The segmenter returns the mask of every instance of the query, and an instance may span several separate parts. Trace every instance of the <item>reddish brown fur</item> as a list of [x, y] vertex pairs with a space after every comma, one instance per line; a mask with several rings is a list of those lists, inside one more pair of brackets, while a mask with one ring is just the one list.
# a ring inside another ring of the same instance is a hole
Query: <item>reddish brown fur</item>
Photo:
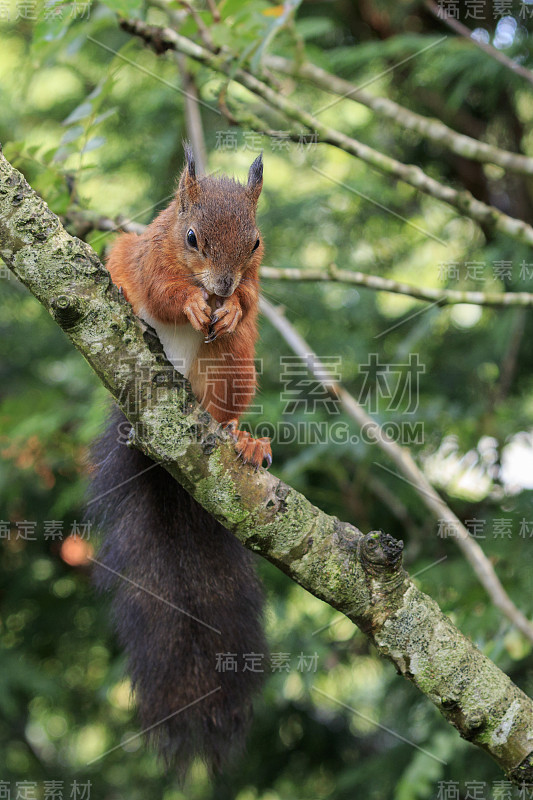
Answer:
[[[262, 242], [253, 250], [259, 234], [255, 221], [255, 211], [262, 184], [262, 163], [258, 158], [251, 167], [247, 187], [226, 178], [196, 177], [191, 154], [187, 151], [188, 165], [182, 174], [175, 199], [156, 218], [141, 236], [126, 234], [117, 238], [106, 264], [116, 285], [120, 286], [137, 315], [143, 307], [157, 321], [185, 326], [190, 325], [207, 335], [216, 336], [215, 340], [201, 345], [189, 375], [194, 395], [217, 421], [234, 429], [237, 450], [245, 461], [257, 466], [265, 459], [272, 462], [269, 439], [256, 440], [236, 429], [238, 420], [251, 402], [256, 386], [254, 360], [259, 292], [258, 272], [263, 252]], [[192, 228], [197, 238], [198, 250], [187, 244], [187, 232]], [[220, 374], [215, 379], [209, 373], [217, 369]]]

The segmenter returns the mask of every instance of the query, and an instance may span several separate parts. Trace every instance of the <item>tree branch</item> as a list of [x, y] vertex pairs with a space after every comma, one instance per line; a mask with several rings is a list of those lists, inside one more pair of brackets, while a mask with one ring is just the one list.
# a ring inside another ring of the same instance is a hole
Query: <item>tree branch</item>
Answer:
[[121, 27], [125, 30], [139, 36], [159, 54], [169, 49], [177, 50], [238, 82], [286, 116], [297, 121], [310, 131], [315, 132], [322, 142], [331, 144], [356, 157], [385, 174], [403, 181], [424, 193], [448, 204], [486, 228], [500, 231], [524, 243], [533, 244], [533, 227], [522, 220], [511, 217], [497, 209], [478, 200], [467, 190], [459, 191], [445, 185], [427, 175], [420, 167], [410, 164], [404, 164], [322, 123], [319, 119], [300, 108], [277, 91], [242, 68], [235, 69], [233, 62], [204, 48], [170, 29], [146, 24], [142, 20], [121, 20]]
[[216, 49], [208, 27], [204, 22], [199, 12], [186, 0], [177, 0], [192, 18], [197, 26], [199, 35], [205, 46], [212, 50]]
[[417, 287], [390, 279], [356, 271], [342, 270], [332, 263], [326, 270], [322, 270], [291, 268], [278, 268], [266, 266], [261, 267], [261, 277], [268, 279], [287, 281], [322, 282], [342, 282], [365, 287], [377, 291], [384, 291], [409, 296], [416, 299], [446, 305], [465, 303], [494, 307], [518, 306], [523, 307], [533, 306], [533, 293], [523, 292], [510, 292], [494, 293], [475, 291], [466, 291]]
[[145, 229], [145, 225], [126, 218], [120, 215], [114, 220], [86, 209], [81, 210], [75, 207], [70, 207], [63, 217], [68, 222], [78, 237], [82, 239], [90, 232], [94, 230], [99, 230], [106, 233], [119, 232], [124, 232], [140, 234]]
[[197, 169], [200, 174], [204, 174], [206, 171], [207, 158], [204, 133], [202, 123], [197, 90], [196, 83], [193, 76], [188, 69], [185, 57], [182, 53], [176, 52], [175, 56], [181, 76], [184, 90], [184, 99], [187, 135], [193, 149], [194, 156]]
[[530, 70], [511, 59], [502, 52], [489, 44], [472, 38], [472, 30], [456, 19], [446, 13], [442, 14], [438, 4], [432, 0], [425, 0], [424, 4], [430, 13], [443, 24], [465, 39], [476, 46], [499, 63], [514, 73], [519, 75], [533, 85], [533, 74]]
[[533, 702], [455, 628], [433, 600], [418, 590], [401, 566], [401, 544], [382, 532], [363, 535], [358, 529], [323, 513], [300, 494], [268, 472], [254, 470], [236, 461], [232, 442], [195, 400], [188, 382], [171, 368], [157, 339], [143, 328], [90, 247], [67, 234], [57, 219], [16, 170], [0, 154], [0, 254], [7, 265], [49, 311], [101, 379], [133, 425], [135, 436], [130, 442], [166, 468], [192, 495], [247, 547], [263, 555], [301, 585], [348, 616], [373, 640], [380, 654], [393, 662], [440, 710], [461, 735], [488, 752], [513, 781], [533, 782]]
[[402, 106], [389, 98], [376, 96], [332, 74], [309, 62], [298, 64], [280, 56], [266, 55], [263, 62], [272, 69], [296, 77], [308, 80], [321, 89], [339, 96], [338, 100], [351, 99], [371, 109], [378, 115], [391, 120], [406, 129], [415, 131], [435, 143], [445, 147], [458, 155], [471, 160], [498, 165], [505, 169], [525, 175], [533, 175], [533, 158], [501, 149], [455, 131], [439, 120], [425, 117]]

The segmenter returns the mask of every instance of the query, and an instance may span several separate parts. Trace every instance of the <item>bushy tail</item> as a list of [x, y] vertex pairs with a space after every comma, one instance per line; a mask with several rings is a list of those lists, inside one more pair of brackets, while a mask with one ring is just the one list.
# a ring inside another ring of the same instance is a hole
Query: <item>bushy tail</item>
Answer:
[[195, 756], [200, 756], [215, 772], [242, 743], [251, 712], [251, 700], [261, 683], [261, 673], [243, 669], [243, 654], [267, 652], [261, 626], [262, 594], [247, 550], [162, 469], [140, 452], [123, 444], [129, 423], [116, 409], [105, 433], [92, 452], [93, 476], [87, 516], [104, 531], [105, 538], [95, 566], [95, 581], [99, 589], [113, 591], [113, 616], [119, 639], [126, 652], [142, 726], [165, 759], [184, 774]]

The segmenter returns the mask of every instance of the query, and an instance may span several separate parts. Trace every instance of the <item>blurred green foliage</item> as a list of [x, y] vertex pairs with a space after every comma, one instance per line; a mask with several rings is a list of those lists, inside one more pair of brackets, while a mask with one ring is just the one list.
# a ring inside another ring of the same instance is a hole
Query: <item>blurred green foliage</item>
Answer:
[[[95, 376], [40, 305], [3, 268], [0, 281], [0, 417], [1, 557], [0, 786], [35, 781], [35, 797], [45, 798], [45, 781], [62, 781], [66, 798], [74, 781], [91, 781], [91, 798], [260, 800], [438, 797], [440, 780], [458, 782], [464, 797], [470, 780], [486, 782], [483, 797], [497, 797], [502, 774], [485, 755], [461, 740], [431, 705], [382, 661], [353, 625], [267, 564], [259, 564], [269, 600], [267, 626], [272, 653], [290, 653], [290, 670], [273, 671], [257, 709], [246, 755], [211, 786], [200, 764], [182, 789], [138, 737], [118, 748], [138, 731], [122, 659], [111, 634], [106, 603], [94, 597], [86, 567], [67, 564], [61, 544], [82, 517], [87, 448], [103, 424], [108, 401]], [[424, 438], [411, 449], [461, 519], [483, 521], [483, 546], [513, 600], [529, 617], [533, 612], [531, 585], [533, 521], [531, 463], [533, 320], [521, 309], [435, 308], [409, 299], [338, 284], [264, 283], [264, 296], [278, 303], [318, 355], [336, 359], [345, 387], [360, 397], [370, 354], [404, 374], [410, 353], [423, 365], [414, 415], [372, 387], [376, 418], [385, 423], [421, 422]], [[106, 3], [34, 5], [30, 13], [14, 2], [0, 30], [0, 137], [6, 155], [60, 216], [75, 210], [149, 222], [172, 196], [187, 134], [179, 70], [171, 54], [159, 58], [119, 30], [116, 13], [166, 22], [164, 3], [115, 0]], [[326, 268], [329, 263], [427, 286], [499, 290], [531, 290], [532, 265], [526, 248], [502, 236], [489, 236], [447, 207], [373, 171], [332, 147], [279, 143], [229, 126], [215, 108], [221, 77], [190, 64], [203, 101], [201, 109], [211, 167], [243, 177], [257, 150], [264, 149], [265, 183], [259, 213], [268, 265]], [[259, 69], [264, 51], [308, 59], [418, 111], [499, 146], [533, 155], [533, 103], [527, 85], [476, 48], [452, 36], [423, 52], [447, 31], [416, 2], [310, 2], [279, 8], [263, 0], [222, 0], [220, 24], [210, 26], [213, 38]], [[493, 607], [452, 541], [441, 535], [414, 491], [372, 445], [349, 440], [360, 432], [340, 413], [333, 417], [320, 404], [311, 416], [305, 403], [287, 411], [280, 358], [292, 353], [264, 318], [259, 342], [261, 414], [248, 421], [343, 423], [351, 434], [347, 442], [274, 442], [274, 472], [326, 510], [367, 530], [382, 529], [405, 541], [406, 565], [455, 623], [526, 691], [532, 691], [531, 647]], [[343, 99], [320, 114], [324, 121], [405, 162], [420, 164], [429, 174], [533, 223], [531, 181], [465, 161]], [[529, 6], [513, 4], [514, 34], [504, 51], [531, 67]], [[332, 99], [310, 86], [294, 84], [298, 103], [315, 112]], [[230, 86], [233, 99], [267, 115], [277, 130], [288, 126], [241, 88]], [[484, 21], [475, 24], [493, 39], [503, 31], [488, 2]], [[87, 238], [102, 256], [114, 237], [94, 230]], [[297, 670], [299, 654], [317, 655], [317, 671]], [[180, 32], [195, 37], [196, 23], [187, 19]], [[518, 488], [500, 469], [519, 471]]]

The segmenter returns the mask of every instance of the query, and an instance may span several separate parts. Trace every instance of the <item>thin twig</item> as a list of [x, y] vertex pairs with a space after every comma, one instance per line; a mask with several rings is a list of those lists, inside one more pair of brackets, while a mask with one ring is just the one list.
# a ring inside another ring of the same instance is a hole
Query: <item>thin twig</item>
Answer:
[[193, 77], [187, 68], [187, 63], [185, 57], [182, 53], [177, 52], [175, 56], [181, 74], [184, 89], [186, 126], [189, 140], [191, 143], [198, 171], [201, 174], [205, 174], [207, 167], [207, 155], [204, 135], [198, 99], [198, 94], [195, 81]]
[[215, 0], [207, 0], [207, 4], [211, 13], [214, 22], [216, 23], [220, 22], [221, 16], [220, 18], [220, 13], [216, 5]]
[[[375, 291], [383, 291], [411, 297], [418, 300], [435, 303], [440, 305], [471, 304], [492, 307], [533, 307], [533, 293], [525, 292], [488, 292], [425, 288], [362, 272], [339, 269], [334, 263], [325, 270], [290, 268], [278, 268], [265, 265], [260, 268], [261, 279], [306, 282], [340, 282], [363, 287]], [[141, 235], [146, 226], [119, 217], [115, 220], [85, 211], [68, 211], [65, 217], [74, 227], [78, 236], [83, 239], [91, 230], [133, 232]]]
[[274, 70], [310, 81], [321, 89], [339, 95], [339, 99], [351, 99], [369, 108], [379, 115], [389, 119], [406, 129], [415, 131], [434, 142], [447, 148], [458, 155], [471, 160], [495, 164], [514, 172], [527, 175], [533, 175], [533, 158], [510, 152], [490, 145], [455, 131], [437, 119], [425, 117], [402, 106], [389, 98], [376, 96], [332, 74], [309, 62], [299, 64], [279, 56], [267, 55], [264, 59], [265, 63]]
[[446, 526], [447, 535], [455, 540], [494, 604], [529, 640], [533, 642], [533, 625], [510, 599], [498, 578], [491, 563], [476, 540], [471, 535], [463, 524], [439, 495], [416, 464], [409, 450], [398, 445], [365, 410], [345, 388], [332, 378], [327, 378], [328, 370], [280, 310], [261, 298], [261, 311], [277, 329], [294, 352], [301, 357], [315, 377], [342, 406], [346, 412], [396, 465], [402, 478], [412, 485], [421, 500], [439, 523]]
[[439, 6], [434, 0], [425, 0], [425, 6], [432, 15], [456, 33], [470, 42], [482, 50], [499, 63], [508, 69], [524, 78], [533, 85], [533, 73], [525, 67], [519, 64], [491, 45], [472, 38], [472, 30], [458, 20], [445, 13], [441, 13]]
[[205, 46], [212, 51], [216, 51], [216, 47], [212, 38], [209, 30], [197, 10], [186, 0], [177, 0], [179, 2], [193, 19], [197, 26], [199, 35]]
[[70, 208], [63, 216], [63, 219], [71, 225], [74, 230], [77, 237], [83, 239], [93, 230], [99, 230], [105, 232], [123, 232], [140, 234], [145, 230], [145, 225], [141, 223], [137, 223], [121, 216], [114, 219], [97, 214], [86, 209], [83, 210]]
[[333, 264], [326, 270], [311, 270], [295, 268], [278, 268], [266, 266], [261, 267], [261, 277], [274, 280], [316, 282], [342, 282], [365, 287], [373, 290], [384, 291], [409, 296], [420, 300], [447, 305], [466, 303], [479, 305], [499, 307], [512, 306], [533, 306], [533, 293], [523, 292], [513, 292], [491, 293], [476, 291], [467, 291], [418, 287], [383, 277], [360, 272], [339, 269]]

